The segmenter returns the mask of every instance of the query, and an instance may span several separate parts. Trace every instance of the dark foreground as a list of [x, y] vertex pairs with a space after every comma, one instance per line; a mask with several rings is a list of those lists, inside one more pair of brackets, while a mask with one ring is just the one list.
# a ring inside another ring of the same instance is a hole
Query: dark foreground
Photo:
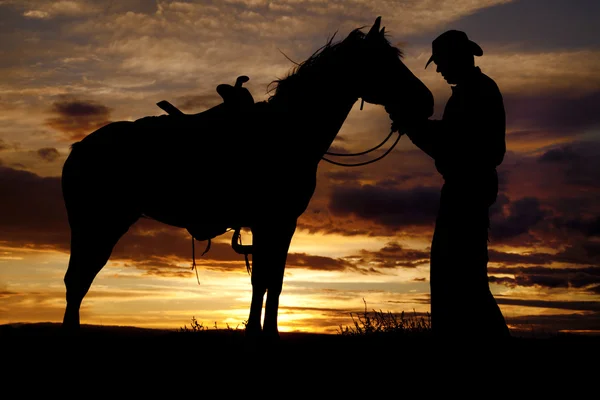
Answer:
[[583, 351], [590, 355], [589, 351], [600, 350], [600, 336], [571, 335], [515, 336], [508, 341], [497, 343], [484, 343], [475, 336], [464, 335], [464, 339], [443, 342], [434, 340], [428, 333], [363, 335], [320, 334], [312, 333], [282, 332], [278, 341], [246, 338], [244, 329], [208, 329], [197, 331], [166, 330], [119, 326], [82, 325], [80, 333], [76, 335], [65, 335], [59, 323], [24, 323], [0, 325], [0, 339], [8, 351], [15, 352], [35, 348], [42, 352], [65, 351], [70, 348], [91, 351], [103, 349], [107, 354], [113, 353], [123, 355], [129, 352], [142, 351], [162, 352], [175, 358], [178, 354], [175, 350], [185, 351], [181, 355], [186, 357], [193, 353], [216, 354], [236, 354], [252, 352], [267, 353], [274, 355], [295, 353], [299, 355], [325, 357], [329, 355], [360, 352], [368, 352], [372, 357], [381, 356], [389, 357], [397, 355], [442, 350], [459, 352], [479, 349], [488, 351], [491, 346], [524, 355], [538, 351]]
[[[300, 333], [282, 333], [279, 342], [252, 341], [246, 338], [243, 330], [208, 330], [189, 332], [106, 326], [83, 326], [79, 336], [64, 335], [57, 323], [0, 325], [0, 337], [3, 386], [25, 393], [40, 392], [45, 398], [55, 392], [60, 398], [72, 392], [79, 397], [105, 392], [114, 397], [181, 396], [219, 393], [228, 397], [236, 395], [296, 398], [302, 390], [313, 398], [323, 397], [326, 390], [337, 397], [343, 396], [377, 398], [384, 395], [414, 392], [419, 397], [428, 396], [433, 392], [446, 396], [465, 396], [469, 393], [481, 399], [481, 391], [513, 390], [515, 384], [523, 394], [525, 384], [530, 386], [532, 395], [552, 382], [552, 393], [568, 384], [568, 393], [573, 394], [572, 380], [565, 378], [567, 374], [576, 375], [577, 389], [587, 382], [597, 382], [596, 363], [600, 354], [600, 337], [572, 336], [557, 336], [541, 338], [515, 337], [504, 343], [485, 343], [473, 337], [445, 342], [435, 341], [428, 334], [367, 336], [352, 336]], [[547, 374], [562, 375], [557, 381]], [[498, 380], [505, 383], [498, 389]]]

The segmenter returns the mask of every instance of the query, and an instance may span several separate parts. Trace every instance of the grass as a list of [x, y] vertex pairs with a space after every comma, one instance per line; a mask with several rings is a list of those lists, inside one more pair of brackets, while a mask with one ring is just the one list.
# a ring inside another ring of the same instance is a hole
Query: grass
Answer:
[[368, 311], [366, 302], [363, 298], [364, 306], [364, 311], [361, 313], [350, 313], [353, 322], [353, 326], [339, 327], [338, 334], [345, 336], [353, 336], [410, 335], [429, 335], [431, 332], [431, 321], [430, 314], [418, 315], [414, 309], [412, 314], [407, 314], [403, 311], [398, 315], [391, 312], [386, 312], [374, 310]]
[[[209, 328], [199, 321], [193, 316], [191, 320], [190, 327], [185, 325], [177, 330], [180, 332], [187, 333], [200, 332], [208, 330]], [[229, 324], [226, 324], [226, 330], [231, 331], [240, 330], [239, 325], [234, 328], [230, 327]], [[213, 328], [216, 330], [223, 330], [217, 326], [217, 322], [215, 322]], [[246, 322], [244, 322], [244, 330], [246, 325]]]
[[[388, 312], [373, 310], [369, 311], [367, 307], [367, 303], [363, 298], [364, 306], [364, 311], [359, 313], [349, 313], [353, 324], [350, 326], [340, 326], [336, 335], [327, 335], [337, 337], [341, 336], [350, 340], [365, 340], [389, 338], [395, 340], [400, 337], [423, 338], [429, 337], [431, 333], [431, 321], [430, 314], [420, 315], [415, 311], [410, 314], [403, 312], [399, 314]], [[242, 332], [244, 332], [247, 321], [243, 321], [244, 329], [237, 326], [233, 328], [228, 325], [226, 329], [218, 328], [216, 321], [212, 329], [200, 322], [194, 317], [192, 317], [190, 324], [179, 328], [178, 332], [187, 334], [194, 333], [209, 333], [207, 331], [228, 333], [231, 335], [238, 335]]]

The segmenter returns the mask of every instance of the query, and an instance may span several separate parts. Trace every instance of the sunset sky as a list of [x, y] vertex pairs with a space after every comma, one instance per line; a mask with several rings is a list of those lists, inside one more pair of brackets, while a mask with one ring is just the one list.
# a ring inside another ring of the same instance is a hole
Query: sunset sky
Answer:
[[[498, 84], [503, 94], [507, 116], [507, 155], [499, 168], [500, 194], [491, 212], [490, 261], [488, 269], [493, 294], [512, 330], [600, 332], [600, 23], [599, 0], [417, 0], [389, 1], [328, 0], [224, 0], [220, 1], [84, 0], [60, 1], [0, 0], [0, 323], [62, 321], [65, 304], [64, 274], [69, 260], [69, 230], [61, 194], [60, 173], [71, 144], [107, 122], [164, 114], [155, 104], [166, 99], [187, 113], [197, 113], [222, 102], [215, 89], [220, 82], [233, 84], [239, 74], [251, 77], [245, 85], [257, 101], [266, 100], [269, 82], [286, 76], [296, 62], [302, 62], [331, 38], [342, 39], [354, 28], [371, 25], [379, 15], [391, 42], [403, 50], [403, 62], [431, 89], [435, 98], [435, 118], [440, 118], [451, 89], [433, 67], [423, 68], [431, 53], [431, 41], [447, 29], [463, 29], [485, 52], [475, 63]], [[390, 155], [370, 165], [351, 169], [321, 162], [316, 191], [292, 241], [280, 303], [280, 330], [334, 333], [342, 326], [352, 326], [350, 315], [366, 308], [388, 312], [429, 312], [429, 249], [442, 181], [432, 161], [404, 136]], [[248, 316], [252, 286], [242, 258], [230, 248], [230, 232], [215, 239], [209, 252], [200, 258], [206, 242], [196, 242], [199, 285], [192, 264], [191, 239], [187, 231], [144, 219], [135, 224], [116, 246], [111, 259], [97, 277], [82, 305], [81, 323], [169, 328], [188, 326], [192, 317], [207, 326], [242, 328]], [[388, 134], [390, 121], [382, 106], [356, 103], [333, 146], [353, 153], [375, 146]], [[476, 329], [477, 319], [467, 303], [455, 313], [467, 329]]]

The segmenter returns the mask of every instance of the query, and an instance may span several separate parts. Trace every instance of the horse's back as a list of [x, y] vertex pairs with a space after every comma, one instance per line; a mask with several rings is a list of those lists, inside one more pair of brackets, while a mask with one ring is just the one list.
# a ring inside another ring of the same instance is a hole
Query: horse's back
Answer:
[[[91, 204], [120, 204], [124, 207], [138, 207], [142, 213], [172, 225], [182, 225], [186, 220], [213, 217], [221, 220], [223, 214], [232, 215], [243, 212], [240, 208], [240, 197], [252, 193], [264, 199], [268, 192], [273, 190], [273, 174], [281, 175], [272, 167], [277, 158], [284, 156], [285, 152], [272, 152], [269, 136], [273, 134], [266, 119], [268, 112], [264, 104], [256, 104], [262, 111], [244, 115], [219, 115], [215, 113], [204, 113], [189, 115], [146, 117], [133, 121], [113, 122], [93, 132], [75, 145], [63, 168], [63, 188], [67, 197]], [[260, 201], [254, 198], [251, 203]]]

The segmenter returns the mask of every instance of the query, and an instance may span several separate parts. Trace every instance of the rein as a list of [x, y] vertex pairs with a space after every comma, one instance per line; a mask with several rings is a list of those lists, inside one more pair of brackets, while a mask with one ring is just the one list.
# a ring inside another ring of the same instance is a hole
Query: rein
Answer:
[[[344, 153], [326, 152], [325, 155], [339, 156], [342, 157], [358, 156], [367, 154], [378, 149], [382, 146], [387, 142], [394, 132], [398, 132], [398, 136], [395, 141], [385, 153], [378, 157], [374, 159], [368, 161], [357, 163], [342, 163], [334, 161], [329, 159], [324, 156], [321, 158], [325, 161], [335, 165], [342, 166], [352, 167], [357, 166], [361, 166], [369, 164], [380, 160], [386, 156], [391, 152], [398, 142], [402, 135], [399, 131], [397, 131], [392, 127], [388, 135], [381, 143], [374, 147], [370, 149], [361, 152], [355, 153]], [[362, 103], [361, 108], [362, 110]]]
[[[331, 160], [323, 156], [322, 159], [332, 164], [340, 166], [345, 166], [349, 167], [360, 166], [366, 165], [377, 161], [383, 158], [391, 152], [398, 142], [402, 135], [398, 130], [398, 136], [396, 140], [386, 152], [382, 155], [372, 160], [367, 161], [353, 164], [349, 163], [342, 163]], [[361, 152], [355, 153], [344, 153], [326, 152], [325, 155], [329, 155], [343, 157], [357, 156], [364, 155], [376, 150], [386, 143], [395, 131], [392, 127], [388, 135], [381, 143], [374, 147], [370, 149]], [[360, 111], [361, 109], [362, 111], [364, 103], [364, 99], [361, 99]]]
[[[402, 135], [402, 134], [398, 132], [398, 135], [395, 141], [385, 153], [378, 157], [374, 159], [367, 161], [353, 164], [349, 163], [342, 163], [331, 160], [323, 156], [322, 159], [334, 165], [352, 167], [366, 165], [380, 160], [386, 156], [391, 152], [398, 142]], [[354, 156], [366, 154], [381, 147], [391, 136], [395, 131], [392, 129], [386, 139], [377, 146], [371, 149], [358, 153], [350, 153], [346, 154], [340, 153], [331, 153], [327, 152], [326, 154], [330, 155], [341, 156]]]

